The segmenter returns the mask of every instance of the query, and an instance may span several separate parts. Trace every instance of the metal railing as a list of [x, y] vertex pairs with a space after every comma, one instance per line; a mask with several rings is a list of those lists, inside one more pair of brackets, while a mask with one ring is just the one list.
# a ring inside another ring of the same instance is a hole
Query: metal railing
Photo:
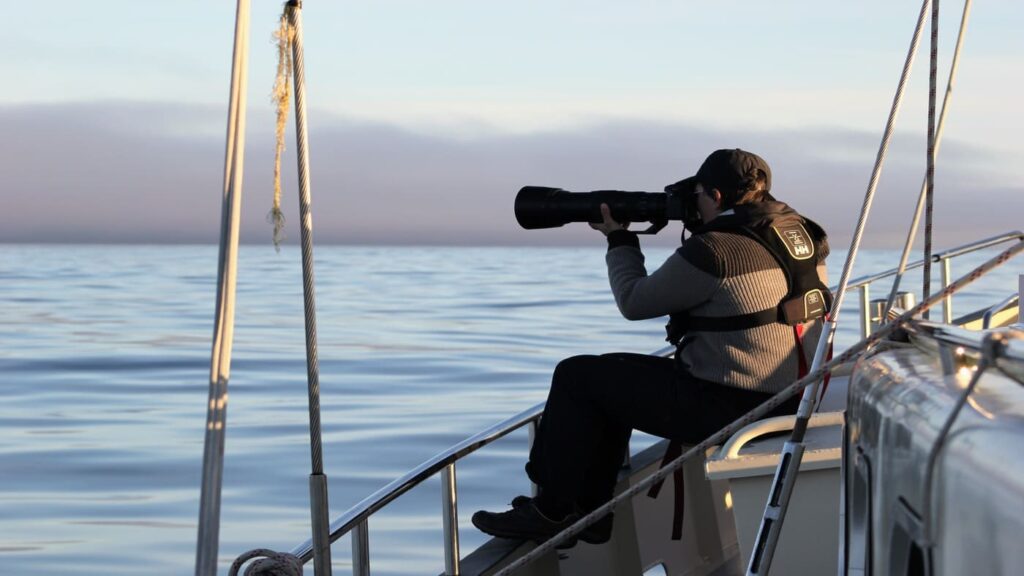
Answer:
[[[474, 435], [427, 460], [403, 476], [391, 482], [365, 498], [331, 523], [329, 541], [333, 543], [348, 533], [352, 536], [352, 573], [356, 576], [370, 576], [370, 564], [368, 520], [371, 516], [399, 497], [437, 474], [441, 474], [441, 497], [443, 524], [445, 563], [445, 575], [460, 575], [460, 556], [458, 530], [456, 463], [463, 458], [524, 426], [529, 426], [531, 444], [544, 407], [542, 402], [479, 433]], [[943, 288], [950, 282], [949, 261], [956, 257], [1011, 241], [1024, 239], [1024, 232], [1014, 231], [933, 254], [932, 260], [943, 265]], [[850, 282], [849, 288], [860, 288], [861, 302], [862, 330], [870, 330], [869, 287], [873, 282], [893, 276], [897, 273], [897, 268], [862, 277]], [[291, 552], [305, 563], [312, 559], [313, 545], [311, 538], [295, 548]], [[676, 349], [670, 345], [657, 351], [653, 355], [670, 356]], [[952, 318], [952, 304], [947, 301], [944, 309], [946, 318]], [[907, 265], [906, 270], [923, 267], [923, 260]]]
[[[331, 523], [329, 539], [331, 543], [352, 531], [353, 574], [359, 576], [369, 574], [368, 535], [368, 518], [397, 498], [442, 471], [442, 510], [444, 521], [446, 574], [459, 574], [457, 502], [457, 490], [455, 470], [455, 463], [462, 458], [506, 435], [526, 425], [534, 426], [545, 408], [542, 402], [457, 444], [421, 464], [410, 472], [386, 485], [364, 499]], [[312, 558], [313, 540], [308, 540], [291, 551], [305, 563]]]
[[[331, 523], [329, 539], [331, 544], [350, 532], [352, 536], [352, 573], [356, 576], [369, 576], [368, 519], [374, 514], [402, 495], [440, 472], [442, 477], [441, 493], [445, 555], [445, 574], [456, 575], [460, 573], [460, 559], [458, 537], [456, 463], [463, 458], [524, 426], [529, 426], [531, 442], [535, 432], [536, 424], [543, 412], [544, 401], [489, 428], [453, 446], [424, 462], [403, 476], [384, 486], [355, 505]], [[312, 558], [313, 544], [311, 538], [290, 551], [305, 563]], [[675, 347], [664, 347], [653, 354], [668, 357], [675, 351]]]
[[[933, 254], [930, 261], [941, 264], [942, 276], [942, 289], [946, 288], [952, 280], [951, 261], [957, 257], [1012, 241], [1019, 241], [1024, 239], [1024, 232], [1018, 231], [1012, 231], [1000, 235], [966, 244]], [[895, 276], [899, 269], [895, 268], [880, 273], [864, 276], [850, 282], [848, 286], [850, 289], [857, 288], [860, 298], [861, 338], [866, 337], [871, 331], [872, 315], [870, 311], [870, 285], [876, 281]], [[951, 297], [947, 297], [943, 306], [943, 323], [950, 324], [953, 319], [953, 309]], [[923, 259], [907, 265], [906, 270], [920, 268], [925, 264]]]
[[1019, 294], [1014, 294], [988, 309], [983, 315], [982, 320], [982, 329], [985, 330], [991, 328], [991, 324], [996, 315], [1014, 306], [1019, 306]]

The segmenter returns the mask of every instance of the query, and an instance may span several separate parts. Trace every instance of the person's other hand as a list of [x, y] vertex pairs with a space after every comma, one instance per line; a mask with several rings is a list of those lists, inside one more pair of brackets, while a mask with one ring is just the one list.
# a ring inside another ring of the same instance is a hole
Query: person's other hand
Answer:
[[604, 221], [600, 223], [589, 223], [592, 228], [601, 232], [607, 237], [612, 232], [618, 230], [623, 230], [628, 229], [629, 222], [620, 223], [612, 219], [609, 206], [603, 202], [600, 207], [601, 213]]

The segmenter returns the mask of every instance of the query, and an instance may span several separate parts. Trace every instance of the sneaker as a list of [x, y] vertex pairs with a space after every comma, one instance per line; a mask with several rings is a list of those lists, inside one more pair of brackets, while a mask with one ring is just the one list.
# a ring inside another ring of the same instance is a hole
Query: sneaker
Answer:
[[[590, 544], [603, 544], [609, 541], [611, 537], [614, 518], [614, 513], [609, 513], [580, 532], [578, 539]], [[532, 498], [524, 495], [519, 495], [512, 500], [511, 505], [515, 508], [523, 507], [532, 504]], [[580, 512], [577, 516], [580, 518], [586, 514]]]
[[537, 543], [543, 542], [573, 524], [579, 518], [574, 514], [570, 514], [559, 520], [549, 518], [539, 511], [532, 500], [505, 512], [497, 513], [478, 511], [472, 515], [471, 521], [480, 530], [493, 536], [512, 539], [531, 540]]

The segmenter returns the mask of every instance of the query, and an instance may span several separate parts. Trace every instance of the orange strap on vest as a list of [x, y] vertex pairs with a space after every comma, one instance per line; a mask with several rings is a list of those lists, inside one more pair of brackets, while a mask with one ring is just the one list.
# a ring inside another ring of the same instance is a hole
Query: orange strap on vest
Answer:
[[793, 326], [795, 340], [798, 359], [798, 379], [807, 375], [808, 371], [808, 367], [802, 343], [804, 333], [803, 324], [798, 324]]
[[[804, 378], [809, 372], [802, 344], [804, 334], [803, 325], [796, 325], [793, 327], [796, 341], [796, 346], [798, 354], [798, 378]], [[821, 391], [817, 401], [819, 406], [824, 397], [831, 377], [831, 372], [827, 372], [823, 379]], [[833, 356], [833, 347], [830, 342], [826, 358], [826, 362], [830, 361]]]

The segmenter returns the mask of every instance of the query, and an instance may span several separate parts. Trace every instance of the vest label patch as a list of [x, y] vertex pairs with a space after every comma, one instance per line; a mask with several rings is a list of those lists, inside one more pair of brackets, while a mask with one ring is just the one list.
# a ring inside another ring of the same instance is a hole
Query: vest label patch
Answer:
[[805, 317], [812, 318], [823, 315], [827, 312], [822, 292], [817, 288], [806, 293], [804, 296]]
[[810, 236], [801, 224], [798, 223], [786, 226], [771, 226], [792, 258], [798, 260], [805, 260], [814, 257], [814, 245], [811, 240]]

